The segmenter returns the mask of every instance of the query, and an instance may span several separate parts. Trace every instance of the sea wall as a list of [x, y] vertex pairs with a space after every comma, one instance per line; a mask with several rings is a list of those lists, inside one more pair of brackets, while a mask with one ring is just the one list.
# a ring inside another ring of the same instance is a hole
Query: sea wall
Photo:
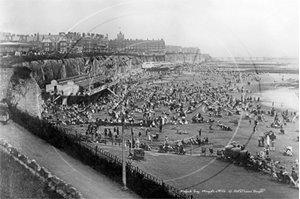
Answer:
[[75, 189], [72, 185], [68, 184], [60, 179], [56, 176], [51, 174], [46, 168], [42, 167], [34, 160], [30, 160], [29, 158], [22, 154], [15, 148], [3, 139], [0, 139], [0, 147], [2, 147], [6, 153], [13, 157], [15, 161], [24, 166], [25, 169], [28, 170], [34, 175], [42, 179], [42, 180], [50, 190], [54, 191], [60, 195], [64, 198], [69, 199], [81, 199], [83, 198], [82, 194]]

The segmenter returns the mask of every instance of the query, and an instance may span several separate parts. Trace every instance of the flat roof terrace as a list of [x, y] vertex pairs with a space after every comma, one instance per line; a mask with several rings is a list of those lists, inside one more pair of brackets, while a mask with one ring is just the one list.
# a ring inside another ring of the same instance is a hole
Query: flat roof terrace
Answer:
[[79, 75], [77, 76], [69, 77], [57, 80], [57, 83], [60, 84], [64, 84], [71, 81], [75, 83], [73, 84], [79, 85], [81, 87], [85, 88], [96, 83], [105, 81], [107, 79], [111, 78], [111, 76], [99, 75], [94, 77], [90, 77], [87, 75]]
[[60, 79], [57, 80], [58, 83], [65, 83], [69, 81], [75, 81], [73, 82], [88, 78], [88, 75], [84, 74], [85, 75], [80, 75], [68, 77]]
[[76, 84], [80, 86], [81, 87], [85, 88], [89, 86], [99, 82], [103, 82], [105, 83], [104, 81], [109, 78], [111, 78], [104, 75], [100, 75], [100, 76], [93, 77], [91, 78], [87, 77], [86, 79], [82, 79], [75, 81], [74, 80], [74, 84]]

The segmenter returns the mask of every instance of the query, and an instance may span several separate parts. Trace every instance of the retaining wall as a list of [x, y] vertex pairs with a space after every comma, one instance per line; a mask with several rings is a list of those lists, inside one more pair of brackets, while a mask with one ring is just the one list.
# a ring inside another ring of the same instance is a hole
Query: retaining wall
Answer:
[[81, 193], [75, 189], [72, 185], [68, 184], [56, 176], [51, 174], [46, 168], [42, 167], [34, 160], [30, 160], [29, 158], [22, 154], [15, 148], [3, 139], [0, 139], [0, 147], [2, 147], [6, 153], [10, 155], [18, 162], [35, 175], [41, 178], [46, 185], [50, 188], [50, 190], [54, 191], [60, 195], [64, 198], [69, 199], [83, 199], [83, 197]]

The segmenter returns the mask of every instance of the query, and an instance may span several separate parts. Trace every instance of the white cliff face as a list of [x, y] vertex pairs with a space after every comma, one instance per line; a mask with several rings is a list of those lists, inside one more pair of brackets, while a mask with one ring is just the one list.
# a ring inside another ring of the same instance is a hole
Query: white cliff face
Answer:
[[[192, 59], [193, 55], [187, 55], [184, 59], [183, 55], [166, 55], [166, 57], [159, 57], [155, 58], [154, 56], [141, 57], [127, 56], [121, 56], [114, 55], [110, 56], [83, 57], [60, 59], [62, 60], [42, 60], [27, 62], [20, 63], [15, 65], [15, 67], [24, 66], [31, 69], [33, 77], [41, 88], [44, 88], [45, 84], [49, 84], [52, 80], [56, 80], [69, 77], [86, 74], [105, 74], [110, 75], [118, 73], [124, 73], [129, 70], [141, 65], [143, 62], [156, 61], [174, 61], [183, 60], [187, 61]], [[191, 56], [188, 60], [187, 56]]]
[[26, 79], [19, 79], [17, 84], [10, 82], [8, 88], [7, 97], [7, 101], [8, 99], [9, 103], [21, 110], [28, 113], [33, 116], [37, 116], [37, 117], [41, 118], [41, 109], [43, 102], [41, 95], [41, 90], [32, 75], [30, 73], [30, 78]]
[[42, 60], [20, 63], [14, 65], [14, 68], [23, 67], [29, 68], [31, 70], [30, 77], [23, 79], [21, 78], [10, 82], [14, 69], [10, 68], [0, 70], [1, 79], [0, 86], [0, 100], [5, 99], [5, 98], [12, 104], [16, 105], [18, 108], [35, 116], [41, 117], [41, 109], [43, 101], [41, 97], [41, 89], [45, 88], [45, 85], [50, 83], [53, 80], [85, 74], [98, 74], [115, 75], [117, 74], [122, 75], [126, 74], [129, 70], [138, 68], [136, 66], [141, 66], [143, 62], [156, 61], [164, 61], [173, 62], [193, 60], [193, 55], [186, 55], [184, 56], [179, 54], [177, 55], [166, 55], [165, 58], [149, 56], [148, 57], [120, 56], [115, 55], [111, 56], [100, 56], [88, 58], [86, 57], [69, 58], [60, 60]]
[[90, 74], [110, 74], [115, 73], [118, 69], [124, 71], [123, 67], [131, 67], [131, 65], [139, 65], [144, 61], [136, 57], [118, 56], [113, 56], [107, 57], [97, 56], [99, 57], [85, 58], [87, 57], [79, 58], [71, 58], [60, 60], [53, 60], [33, 61], [29, 63], [22, 64], [18, 64], [24, 66], [31, 68], [33, 77], [35, 78], [38, 84], [42, 88], [46, 83], [50, 83], [52, 79], [53, 80], [57, 80], [63, 78], [75, 76], [89, 73]]

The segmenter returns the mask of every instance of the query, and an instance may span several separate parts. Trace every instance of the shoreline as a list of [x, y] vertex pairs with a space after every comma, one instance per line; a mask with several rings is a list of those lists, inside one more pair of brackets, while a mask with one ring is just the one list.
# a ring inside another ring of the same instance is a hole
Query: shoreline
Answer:
[[271, 108], [273, 107], [280, 110], [286, 110], [286, 109], [294, 111], [299, 112], [299, 75], [294, 74], [290, 74], [278, 75], [273, 73], [264, 74], [260, 75], [262, 80], [260, 82], [261, 92], [255, 92], [255, 96], [260, 96], [262, 104], [266, 106]]

